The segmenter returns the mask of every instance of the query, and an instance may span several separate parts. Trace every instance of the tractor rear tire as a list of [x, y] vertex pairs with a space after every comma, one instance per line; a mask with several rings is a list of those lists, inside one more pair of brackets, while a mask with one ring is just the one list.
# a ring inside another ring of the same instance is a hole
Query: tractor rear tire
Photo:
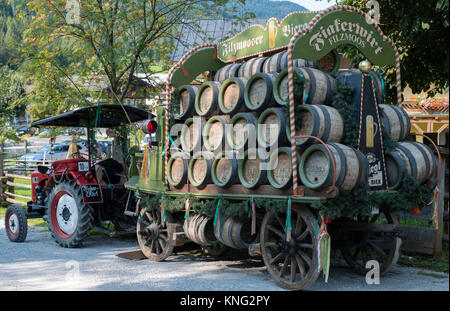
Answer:
[[15, 242], [24, 242], [26, 238], [27, 234], [27, 216], [23, 207], [17, 204], [13, 204], [7, 207], [5, 217], [5, 226], [7, 235], [10, 241]]
[[52, 236], [61, 247], [72, 248], [81, 247], [83, 242], [89, 235], [90, 230], [93, 228], [94, 221], [93, 214], [93, 210], [91, 206], [83, 202], [83, 198], [80, 186], [74, 181], [64, 181], [54, 187], [49, 196], [47, 211], [49, 226]]

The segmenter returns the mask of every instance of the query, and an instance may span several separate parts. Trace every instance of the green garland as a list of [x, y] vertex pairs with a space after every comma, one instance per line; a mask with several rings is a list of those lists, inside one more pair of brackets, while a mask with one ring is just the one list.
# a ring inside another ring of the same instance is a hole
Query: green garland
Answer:
[[[227, 200], [220, 196], [215, 199], [202, 199], [197, 197], [190, 193], [175, 197], [166, 195], [160, 192], [155, 195], [150, 197], [146, 196], [141, 198], [143, 207], [148, 210], [155, 210], [161, 206], [162, 206], [169, 212], [179, 212], [185, 210], [185, 204], [188, 198], [189, 200], [189, 208], [191, 212], [202, 214], [212, 217], [213, 218], [220, 199], [220, 208], [223, 215], [231, 217], [240, 217], [247, 216], [251, 210], [250, 200]], [[256, 208], [268, 211], [282, 212], [286, 209], [288, 200], [287, 198], [282, 200], [253, 198]]]
[[351, 87], [338, 81], [337, 82], [333, 94], [332, 102], [331, 106], [337, 109], [339, 113], [342, 117], [344, 122], [344, 135], [341, 142], [342, 144], [350, 146], [354, 148], [358, 148], [359, 126], [359, 112], [357, 108], [352, 104], [352, 100], [354, 89]]
[[175, 116], [179, 115], [180, 111], [180, 95], [178, 89], [175, 89], [171, 94], [168, 111], [169, 113], [169, 128], [171, 128], [175, 123]]

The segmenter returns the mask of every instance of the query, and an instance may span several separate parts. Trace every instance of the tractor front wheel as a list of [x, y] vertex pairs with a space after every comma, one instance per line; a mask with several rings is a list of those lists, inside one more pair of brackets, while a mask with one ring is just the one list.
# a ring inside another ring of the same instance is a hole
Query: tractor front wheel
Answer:
[[49, 226], [53, 237], [60, 246], [70, 248], [80, 247], [85, 239], [89, 236], [89, 232], [93, 226], [93, 212], [91, 207], [83, 202], [83, 198], [80, 187], [73, 181], [65, 181], [55, 186], [50, 194], [47, 209]]
[[17, 204], [13, 204], [7, 207], [5, 218], [5, 226], [7, 235], [11, 242], [24, 242], [26, 238], [27, 234], [27, 217], [25, 211], [23, 207]]

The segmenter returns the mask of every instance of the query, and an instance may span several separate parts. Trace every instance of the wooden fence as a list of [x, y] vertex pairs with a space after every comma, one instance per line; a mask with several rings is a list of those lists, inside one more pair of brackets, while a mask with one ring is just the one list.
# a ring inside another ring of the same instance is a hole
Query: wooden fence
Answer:
[[[26, 141], [23, 143], [14, 145], [10, 144], [0, 143], [0, 203], [5, 202], [26, 206], [26, 201], [31, 201], [31, 180], [30, 173], [36, 169], [38, 165], [50, 166], [52, 162], [46, 158], [45, 153], [43, 160], [21, 160], [21, 156], [27, 153], [39, 150], [45, 144], [31, 144]], [[16, 191], [20, 189], [23, 191]]]

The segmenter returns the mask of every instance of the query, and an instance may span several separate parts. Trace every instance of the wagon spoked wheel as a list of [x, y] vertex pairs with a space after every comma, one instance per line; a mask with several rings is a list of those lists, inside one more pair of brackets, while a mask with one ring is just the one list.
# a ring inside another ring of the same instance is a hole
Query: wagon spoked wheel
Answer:
[[261, 227], [261, 249], [263, 260], [270, 274], [277, 284], [285, 289], [296, 290], [302, 289], [315, 282], [320, 272], [318, 270], [318, 242], [315, 234], [314, 225], [315, 219], [311, 212], [304, 206], [296, 206], [291, 208], [291, 220], [292, 228], [290, 241], [288, 242], [285, 230], [286, 218], [286, 213], [277, 213], [270, 211], [265, 214]]
[[[397, 261], [400, 255], [401, 239], [396, 233], [388, 232], [361, 232], [351, 232], [346, 244], [340, 248], [343, 258], [352, 269], [359, 274], [364, 275], [374, 267], [371, 263], [367, 264], [369, 261], [374, 260], [378, 262], [380, 271], [380, 275], [387, 273]], [[397, 216], [386, 208], [380, 208], [380, 213], [366, 217], [359, 216], [356, 220], [360, 223], [383, 224], [399, 224]]]
[[162, 220], [161, 209], [159, 208], [156, 210], [151, 210], [143, 209], [141, 210], [137, 224], [137, 237], [141, 250], [147, 258], [153, 261], [162, 261], [171, 255], [175, 244], [175, 224], [173, 223], [172, 216], [169, 212], [166, 212], [165, 224]]

